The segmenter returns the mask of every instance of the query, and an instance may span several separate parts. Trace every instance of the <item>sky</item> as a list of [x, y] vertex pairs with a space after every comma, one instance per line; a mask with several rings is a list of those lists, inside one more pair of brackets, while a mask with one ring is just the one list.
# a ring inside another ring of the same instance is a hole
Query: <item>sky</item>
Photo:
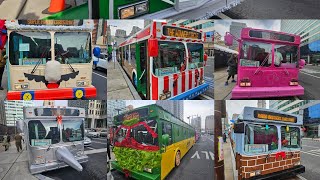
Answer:
[[[55, 100], [55, 106], [68, 106], [68, 100]], [[33, 101], [35, 104], [35, 106], [43, 106], [43, 100], [35, 100]]]
[[[196, 100], [185, 100], [184, 103], [184, 118], [183, 120], [188, 123], [189, 123], [188, 116], [197, 115], [201, 116], [201, 120], [202, 120], [201, 124], [202, 128], [205, 128], [205, 117], [209, 115], [213, 115], [214, 111], [214, 101]], [[131, 105], [133, 105], [135, 109], [136, 108], [156, 103], [156, 101], [151, 101], [153, 100], [148, 101], [144, 100], [127, 100], [126, 102], [126, 106]]]
[[217, 31], [220, 35], [224, 36], [226, 32], [230, 32], [230, 26], [232, 21], [236, 22], [245, 23], [246, 23], [247, 27], [262, 29], [272, 30], [279, 31], [281, 26], [280, 23], [282, 21], [278, 20], [215, 20], [214, 22], [216, 33]]
[[[235, 114], [239, 114], [244, 110], [242, 109], [246, 106], [254, 107], [257, 107], [258, 100], [227, 100], [226, 103], [226, 107], [228, 115], [229, 123], [232, 118], [232, 115]], [[269, 108], [269, 102], [267, 99], [266, 103], [266, 107]]]
[[107, 22], [109, 27], [110, 24], [111, 34], [113, 36], [114, 36], [116, 31], [116, 29], [121, 29], [126, 30], [127, 34], [128, 35], [129, 35], [134, 25], [142, 29], [144, 28], [144, 20], [108, 20]]

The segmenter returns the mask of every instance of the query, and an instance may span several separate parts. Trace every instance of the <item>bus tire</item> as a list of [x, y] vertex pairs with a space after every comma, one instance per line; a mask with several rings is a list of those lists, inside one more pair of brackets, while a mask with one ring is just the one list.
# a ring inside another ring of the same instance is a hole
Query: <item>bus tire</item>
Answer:
[[175, 158], [175, 166], [178, 167], [181, 163], [181, 155], [180, 151], [177, 151]]

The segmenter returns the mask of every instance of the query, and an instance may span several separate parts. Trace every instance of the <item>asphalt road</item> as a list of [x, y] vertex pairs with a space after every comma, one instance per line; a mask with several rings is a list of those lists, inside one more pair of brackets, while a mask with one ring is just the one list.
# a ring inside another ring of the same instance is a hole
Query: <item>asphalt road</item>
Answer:
[[204, 68], [204, 78], [205, 82], [209, 84], [209, 88], [204, 94], [212, 98], [214, 98], [214, 80], [213, 76], [214, 68], [214, 59], [212, 58], [208, 58], [208, 60], [205, 67]]
[[[224, 14], [233, 19], [316, 19], [320, 18], [319, 8], [320, 6], [320, 0], [246, 0], [239, 5], [223, 13]], [[212, 17], [215, 18], [217, 17]]]
[[93, 86], [95, 86], [97, 90], [97, 97], [91, 99], [96, 99], [103, 100], [107, 99], [107, 77], [106, 70], [100, 69], [98, 70], [93, 70], [92, 78], [92, 82]]
[[98, 149], [106, 148], [107, 145], [107, 141], [105, 137], [103, 138], [94, 138], [92, 139], [92, 143], [90, 147], [85, 147], [85, 151], [89, 151], [94, 152], [92, 154], [88, 154], [89, 160], [89, 161], [81, 165], [83, 166], [83, 172], [78, 172], [72, 168], [70, 167], [63, 168], [43, 173], [41, 174], [43, 175], [56, 180], [67, 180], [67, 179], [71, 180], [75, 179], [80, 180], [85, 180], [89, 179], [96, 180], [106, 179], [107, 157], [107, 156], [106, 152], [104, 152], [94, 153], [95, 150], [100, 150]]
[[302, 143], [301, 164], [305, 166], [305, 173], [299, 175], [306, 179], [311, 180], [315, 180], [319, 179], [320, 175], [320, 143], [319, 141], [309, 140], [304, 139], [303, 138]]
[[[189, 179], [196, 180], [212, 180], [214, 175], [213, 170], [213, 165], [214, 161], [213, 156], [213, 136], [202, 136], [199, 140], [189, 151], [186, 155], [182, 158], [180, 166], [173, 169], [170, 173], [166, 178], [168, 180], [185, 180]], [[120, 173], [113, 170], [112, 174], [116, 180], [124, 180], [126, 179], [123, 174]]]
[[307, 65], [309, 66], [305, 66], [305, 68], [300, 71], [299, 75], [299, 79], [300, 83], [305, 89], [305, 94], [304, 96], [300, 96], [297, 98], [306, 100], [315, 99], [320, 99], [320, 76], [320, 66], [315, 66]]

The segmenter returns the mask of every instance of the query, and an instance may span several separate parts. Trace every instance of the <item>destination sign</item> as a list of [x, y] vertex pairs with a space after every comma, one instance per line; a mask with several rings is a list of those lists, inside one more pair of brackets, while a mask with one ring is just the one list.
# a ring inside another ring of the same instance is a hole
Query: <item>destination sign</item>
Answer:
[[124, 121], [134, 119], [138, 119], [143, 117], [147, 117], [148, 115], [148, 110], [149, 112], [148, 108], [142, 108], [144, 109], [139, 109], [129, 113], [119, 115], [116, 119], [119, 121]]
[[250, 30], [249, 32], [249, 36], [254, 38], [258, 38], [270, 40], [274, 40], [290, 42], [294, 42], [295, 40], [295, 36], [284, 34], [279, 33], [275, 32], [269, 32], [258, 30]]
[[289, 115], [283, 114], [272, 112], [257, 110], [255, 110], [254, 113], [254, 117], [260, 119], [276, 121], [281, 121], [285, 122], [296, 123], [297, 121], [297, 117]]
[[83, 21], [66, 20], [18, 20], [19, 24], [24, 25], [41, 25], [58, 26], [79, 26], [83, 25]]
[[167, 26], [163, 26], [163, 35], [173, 37], [187, 38], [196, 39], [202, 39], [202, 33], [192, 30], [180, 28], [178, 27]]

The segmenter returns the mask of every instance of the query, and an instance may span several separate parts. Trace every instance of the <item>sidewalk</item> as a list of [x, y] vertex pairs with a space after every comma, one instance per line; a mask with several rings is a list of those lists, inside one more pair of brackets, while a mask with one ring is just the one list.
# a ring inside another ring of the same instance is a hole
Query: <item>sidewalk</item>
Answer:
[[[214, 92], [214, 96], [216, 100], [221, 100], [230, 99], [231, 97], [231, 92], [234, 87], [235, 87], [236, 83], [231, 83], [232, 78], [230, 78], [228, 86], [225, 86], [225, 83], [227, 79], [228, 75], [227, 68], [223, 68], [216, 70], [214, 73], [214, 85], [215, 83]], [[235, 79], [237, 79], [237, 75], [235, 75]]]
[[136, 91], [133, 86], [130, 80], [127, 76], [124, 71], [120, 66], [118, 62], [117, 63], [116, 61], [114, 66], [114, 62], [109, 62], [107, 65], [107, 99], [110, 100], [119, 99], [132, 100], [137, 99], [141, 99]]
[[[0, 17], [6, 19], [42, 19], [50, 15], [47, 14], [43, 14], [42, 11], [49, 7], [51, 0], [0, 0]], [[73, 6], [78, 5], [79, 5], [85, 2], [85, 0], [66, 0], [66, 4], [69, 4]]]
[[227, 139], [227, 143], [225, 143], [223, 144], [224, 158], [224, 164], [225, 180], [237, 180], [237, 178], [234, 178], [235, 166], [235, 161], [233, 153], [231, 147], [230, 141], [231, 140]]
[[0, 144], [0, 179], [5, 180], [13, 180], [11, 179], [18, 180], [24, 180], [26, 179], [31, 180], [35, 180], [39, 179], [30, 174], [28, 167], [28, 159], [27, 152], [25, 146], [25, 144], [23, 144], [23, 151], [19, 153], [18, 153], [16, 149], [15, 142], [11, 142], [11, 145], [8, 151], [4, 151], [4, 147], [3, 147], [1, 142]]

